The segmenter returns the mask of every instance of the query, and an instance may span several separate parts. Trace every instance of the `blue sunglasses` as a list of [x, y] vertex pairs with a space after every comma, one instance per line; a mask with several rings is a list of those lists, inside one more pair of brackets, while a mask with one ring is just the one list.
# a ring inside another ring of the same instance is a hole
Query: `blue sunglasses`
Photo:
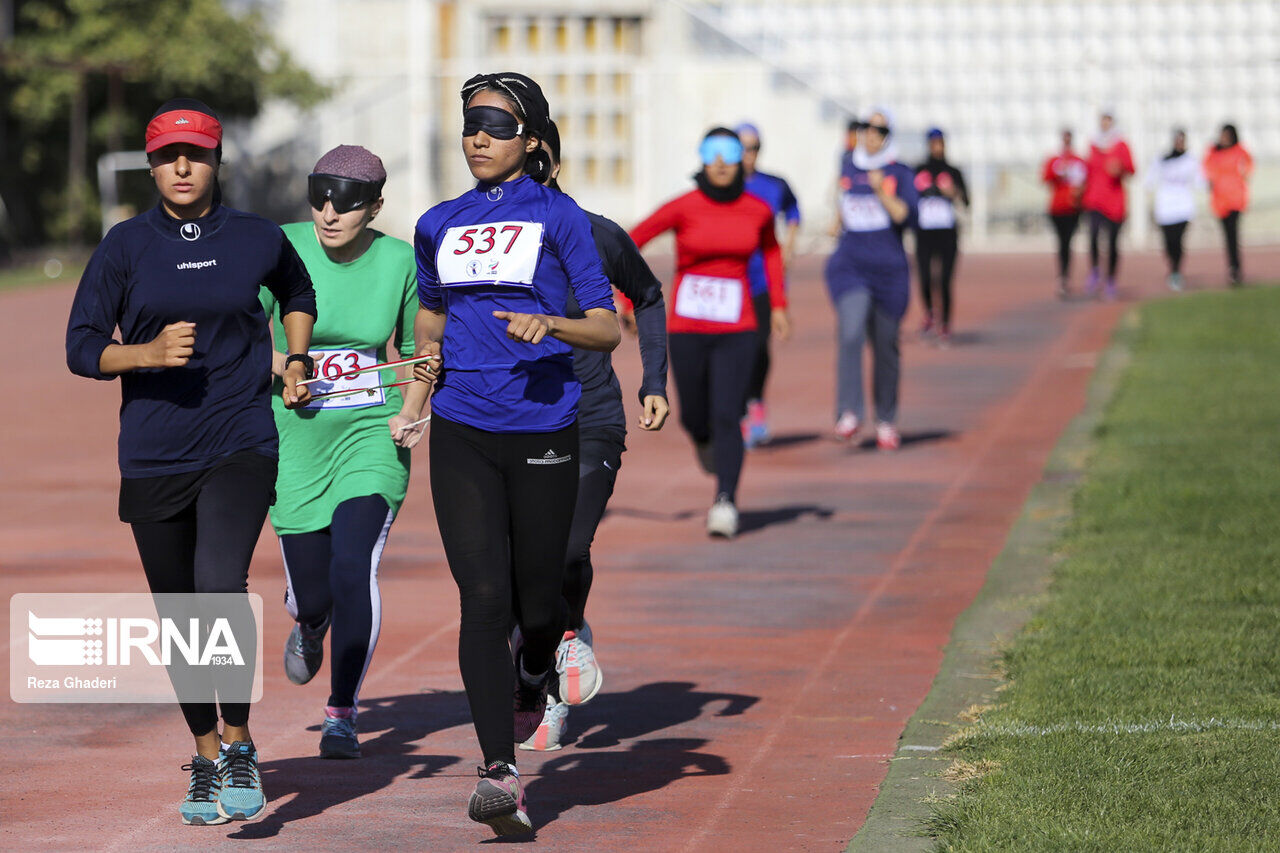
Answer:
[[699, 155], [704, 165], [711, 165], [718, 158], [728, 165], [735, 165], [741, 162], [744, 150], [740, 141], [732, 137], [723, 135], [716, 135], [704, 139], [699, 148]]

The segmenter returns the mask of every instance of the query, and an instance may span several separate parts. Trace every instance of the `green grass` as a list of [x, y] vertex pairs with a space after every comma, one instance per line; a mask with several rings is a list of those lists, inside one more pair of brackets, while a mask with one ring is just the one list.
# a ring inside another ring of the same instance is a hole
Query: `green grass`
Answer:
[[54, 283], [77, 282], [83, 270], [83, 262], [68, 261], [63, 259], [59, 261], [61, 266], [56, 277], [52, 278], [47, 275], [42, 265], [19, 266], [7, 269], [0, 269], [0, 291], [23, 287]]
[[941, 850], [1251, 850], [1280, 848], [1280, 290], [1271, 288], [1190, 296], [1146, 305], [1132, 339], [1133, 359], [1098, 430], [1095, 453], [1074, 503], [1074, 518], [1058, 547], [1063, 556], [1047, 603], [1003, 657], [1009, 683], [994, 707], [948, 745], [960, 776], [969, 765], [987, 770], [962, 783], [957, 795], [936, 804], [930, 826]]

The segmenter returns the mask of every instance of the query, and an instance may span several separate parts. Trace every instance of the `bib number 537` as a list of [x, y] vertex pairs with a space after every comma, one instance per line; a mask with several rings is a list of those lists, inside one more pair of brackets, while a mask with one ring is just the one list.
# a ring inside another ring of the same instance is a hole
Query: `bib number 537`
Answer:
[[458, 235], [458, 242], [466, 244], [452, 250], [454, 255], [463, 255], [473, 252], [478, 256], [491, 252], [500, 241], [499, 238], [505, 239], [506, 244], [502, 251], [503, 254], [509, 254], [515, 246], [524, 226], [511, 224], [499, 227], [489, 226], [469, 228]]

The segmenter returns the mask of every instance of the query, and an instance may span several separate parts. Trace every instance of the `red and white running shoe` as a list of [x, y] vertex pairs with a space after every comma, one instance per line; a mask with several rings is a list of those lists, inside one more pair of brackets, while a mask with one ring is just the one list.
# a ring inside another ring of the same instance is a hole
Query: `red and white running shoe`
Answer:
[[558, 697], [560, 701], [569, 705], [580, 705], [590, 701], [600, 690], [603, 682], [601, 671], [593, 651], [593, 637], [589, 624], [584, 620], [581, 630], [566, 632], [556, 651], [555, 664], [559, 679], [558, 688]]
[[888, 451], [898, 450], [901, 445], [901, 439], [900, 435], [893, 424], [882, 422], [877, 425], [876, 436], [877, 449]]

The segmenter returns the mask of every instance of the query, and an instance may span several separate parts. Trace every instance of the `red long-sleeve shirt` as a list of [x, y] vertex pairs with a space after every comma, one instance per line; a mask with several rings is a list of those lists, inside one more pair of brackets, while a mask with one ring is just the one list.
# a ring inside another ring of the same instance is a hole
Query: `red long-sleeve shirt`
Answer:
[[776, 238], [773, 213], [765, 202], [745, 192], [732, 202], [716, 202], [697, 189], [666, 203], [630, 231], [631, 238], [641, 247], [669, 229], [676, 232], [676, 275], [668, 318], [668, 332], [714, 334], [755, 330], [757, 326], [748, 277], [748, 262], [755, 250], [762, 250], [771, 307], [787, 307], [781, 252]]
[[1124, 221], [1127, 211], [1124, 180], [1135, 172], [1130, 150], [1125, 141], [1119, 139], [1104, 151], [1095, 144], [1091, 146], [1087, 164], [1087, 176], [1081, 204], [1085, 210], [1097, 211], [1113, 221]]
[[1052, 192], [1049, 204], [1049, 214], [1054, 215], [1068, 215], [1080, 212], [1080, 196], [1087, 173], [1086, 162], [1069, 150], [1049, 158], [1045, 163], [1042, 172], [1042, 181], [1050, 186]]

